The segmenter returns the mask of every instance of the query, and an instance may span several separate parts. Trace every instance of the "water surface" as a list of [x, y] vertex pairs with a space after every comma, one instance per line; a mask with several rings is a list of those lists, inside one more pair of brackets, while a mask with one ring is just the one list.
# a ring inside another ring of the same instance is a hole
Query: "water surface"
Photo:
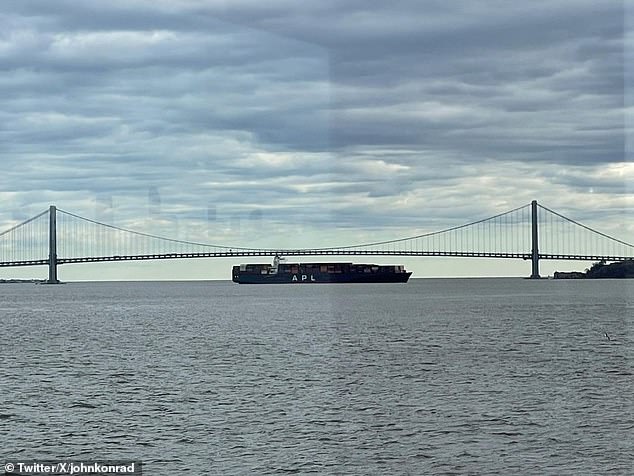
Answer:
[[142, 459], [146, 474], [159, 475], [189, 470], [191, 474], [510, 474], [634, 474], [633, 351], [634, 289], [632, 281], [569, 281], [506, 279], [427, 279], [387, 285], [305, 285], [247, 286], [224, 282], [83, 283], [54, 286], [12, 284], [0, 285], [0, 322], [5, 343], [0, 388], [0, 433], [3, 437], [1, 457], [15, 459]]

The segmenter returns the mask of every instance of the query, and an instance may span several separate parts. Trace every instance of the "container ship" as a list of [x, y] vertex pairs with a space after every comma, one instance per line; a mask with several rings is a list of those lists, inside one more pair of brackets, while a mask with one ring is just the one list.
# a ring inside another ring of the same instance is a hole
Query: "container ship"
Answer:
[[289, 284], [328, 283], [403, 283], [407, 282], [412, 273], [405, 270], [404, 266], [394, 265], [359, 264], [338, 262], [324, 263], [285, 263], [283, 258], [276, 256], [272, 264], [242, 264], [232, 268], [232, 280], [237, 283], [246, 284]]

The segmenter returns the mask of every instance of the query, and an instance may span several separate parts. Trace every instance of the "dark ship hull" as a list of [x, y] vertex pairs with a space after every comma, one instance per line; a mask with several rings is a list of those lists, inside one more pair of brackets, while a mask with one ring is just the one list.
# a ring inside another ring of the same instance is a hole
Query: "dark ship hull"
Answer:
[[328, 283], [402, 283], [407, 282], [412, 273], [405, 271], [403, 266], [342, 263], [285, 263], [272, 266], [268, 264], [249, 264], [232, 267], [232, 280], [237, 283], [244, 284], [305, 284]]

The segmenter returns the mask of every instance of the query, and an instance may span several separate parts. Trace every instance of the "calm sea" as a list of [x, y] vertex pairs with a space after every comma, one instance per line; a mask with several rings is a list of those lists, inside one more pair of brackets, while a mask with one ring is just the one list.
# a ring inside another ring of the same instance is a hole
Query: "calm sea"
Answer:
[[55, 286], [0, 284], [0, 318], [3, 340], [0, 386], [1, 457], [10, 459], [143, 460], [146, 475], [189, 474], [442, 474], [634, 474], [634, 281], [533, 281], [518, 279], [425, 279], [402, 285], [302, 285], [252, 286], [221, 282], [78, 283]]

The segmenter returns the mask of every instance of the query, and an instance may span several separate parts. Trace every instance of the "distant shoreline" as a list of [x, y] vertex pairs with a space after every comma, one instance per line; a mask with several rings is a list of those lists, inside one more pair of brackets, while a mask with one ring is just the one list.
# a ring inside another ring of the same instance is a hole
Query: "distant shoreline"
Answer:
[[[634, 278], [634, 260], [624, 262], [614, 263], [610, 265], [602, 265], [601, 269], [605, 268], [610, 271], [603, 271], [600, 276], [588, 275], [588, 270], [585, 272], [571, 271], [573, 272], [562, 272], [556, 271], [551, 279], [585, 279], [608, 278]], [[58, 284], [75, 283], [163, 283], [171, 282], [196, 283], [212, 282], [233, 284], [230, 279], [178, 279], [174, 280], [168, 279], [149, 280], [145, 279], [115, 279], [111, 280], [79, 280], [63, 281]], [[409, 280], [439, 280], [466, 279], [471, 280], [494, 279], [529, 279], [527, 276], [513, 276], [425, 276], [413, 277]], [[47, 279], [27, 278], [1, 278], [0, 284], [48, 284]], [[616, 271], [616, 267], [611, 265], [622, 265], [629, 262], [629, 272], [625, 275], [619, 275]], [[549, 279], [546, 276], [541, 279]]]
[[571, 272], [554, 272], [554, 279], [602, 279], [606, 278], [617, 279], [629, 279], [634, 278], [634, 260], [625, 260], [627, 261], [616, 262], [608, 264], [601, 262], [596, 263], [584, 272], [579, 272], [575, 271]]
[[23, 283], [32, 283], [41, 284], [46, 283], [46, 280], [42, 279], [0, 279], [0, 284], [4, 284]]

